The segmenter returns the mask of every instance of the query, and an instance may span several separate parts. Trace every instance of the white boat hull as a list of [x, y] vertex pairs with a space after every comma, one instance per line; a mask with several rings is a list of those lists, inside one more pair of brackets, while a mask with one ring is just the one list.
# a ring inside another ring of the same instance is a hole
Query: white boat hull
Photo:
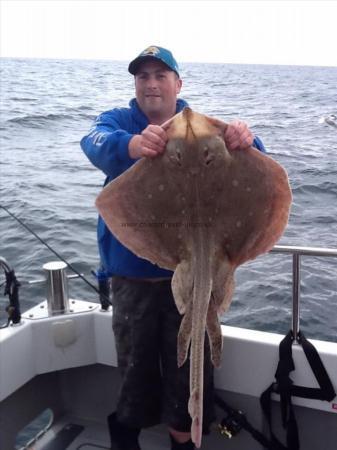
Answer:
[[[0, 450], [11, 450], [15, 448], [15, 439], [20, 430], [47, 408], [53, 411], [54, 421], [50, 429], [35, 442], [33, 450], [46, 449], [55, 438], [56, 433], [68, 424], [82, 425], [83, 429], [78, 435], [66, 448], [70, 450], [80, 448], [86, 450], [98, 448], [97, 444], [109, 449], [109, 441], [105, 418], [115, 407], [119, 384], [116, 354], [111, 324], [111, 312], [103, 312], [98, 304], [71, 300], [75, 312], [63, 315], [47, 317], [45, 302], [26, 312], [20, 325], [9, 327], [0, 331], [1, 346], [0, 387], [0, 421], [1, 425]], [[224, 342], [221, 368], [215, 371], [215, 384], [220, 393], [232, 407], [243, 410], [254, 427], [268, 433], [259, 402], [260, 394], [272, 383], [278, 360], [278, 346], [283, 336], [275, 334], [232, 327], [222, 326]], [[294, 398], [302, 450], [334, 450], [337, 440], [337, 399], [331, 402]], [[227, 449], [254, 450], [262, 447], [243, 429], [236, 438], [226, 440], [217, 432], [203, 438], [202, 449]], [[293, 355], [296, 370], [290, 375], [296, 384], [314, 388], [317, 384], [300, 346], [293, 344]], [[319, 353], [333, 384], [337, 389], [337, 343], [311, 340]], [[141, 442], [147, 450], [170, 448], [165, 427], [159, 426], [141, 433]], [[280, 424], [278, 405], [275, 401], [275, 423]], [[275, 427], [284, 442], [284, 436], [281, 426]], [[219, 417], [225, 415], [219, 411]]]

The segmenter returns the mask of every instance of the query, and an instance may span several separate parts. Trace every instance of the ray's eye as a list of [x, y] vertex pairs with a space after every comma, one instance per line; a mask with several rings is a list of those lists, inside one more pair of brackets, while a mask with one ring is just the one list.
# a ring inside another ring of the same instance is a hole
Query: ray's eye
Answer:
[[180, 147], [176, 147], [175, 151], [176, 157], [176, 162], [181, 168], [182, 164], [182, 157], [181, 152], [179, 148]]
[[213, 160], [213, 156], [209, 151], [208, 147], [206, 145], [204, 148], [204, 156], [205, 164], [208, 166]]
[[176, 164], [181, 167], [182, 165], [182, 157], [181, 152], [179, 148], [180, 147], [176, 147], [173, 151], [170, 157], [170, 159], [172, 162], [172, 163]]
[[183, 156], [182, 152], [184, 151], [184, 148], [181, 142], [169, 142], [166, 148], [166, 152], [165, 152], [171, 163], [175, 166], [183, 167]]

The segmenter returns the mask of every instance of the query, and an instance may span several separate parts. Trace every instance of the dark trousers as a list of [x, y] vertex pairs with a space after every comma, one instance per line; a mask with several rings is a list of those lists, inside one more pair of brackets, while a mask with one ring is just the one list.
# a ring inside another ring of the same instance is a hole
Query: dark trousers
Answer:
[[[157, 281], [156, 282], [132, 280], [121, 277], [114, 277], [112, 281], [113, 303], [113, 329], [115, 336], [119, 367], [122, 375], [122, 383], [117, 406], [117, 416], [119, 421], [134, 427], [143, 428], [155, 425], [162, 422], [179, 431], [190, 431], [191, 421], [187, 408], [189, 396], [189, 358], [181, 368], [177, 368], [177, 336], [182, 316], [179, 313], [175, 305], [171, 289], [171, 280]], [[211, 362], [207, 336], [205, 342], [204, 387], [204, 428], [207, 429], [215, 417], [213, 399], [213, 367]]]

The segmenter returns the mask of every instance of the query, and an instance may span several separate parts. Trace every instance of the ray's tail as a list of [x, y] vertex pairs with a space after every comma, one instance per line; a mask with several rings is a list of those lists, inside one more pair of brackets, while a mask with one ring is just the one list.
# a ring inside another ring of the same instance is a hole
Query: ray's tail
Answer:
[[191, 343], [190, 352], [190, 396], [188, 406], [188, 410], [192, 420], [191, 433], [191, 438], [198, 449], [201, 443], [203, 424], [203, 398], [204, 376], [204, 351], [206, 323], [208, 309], [212, 287], [212, 282], [208, 243], [204, 240], [200, 239], [197, 246], [196, 253], [191, 314], [192, 318]]
[[203, 424], [203, 398], [204, 376], [204, 349], [207, 311], [211, 292], [211, 282], [210, 277], [200, 277], [196, 274], [195, 284], [193, 294], [192, 330], [191, 339], [190, 368], [190, 397], [188, 405], [188, 410], [192, 420], [191, 433], [191, 437], [197, 448], [199, 448], [201, 443]]

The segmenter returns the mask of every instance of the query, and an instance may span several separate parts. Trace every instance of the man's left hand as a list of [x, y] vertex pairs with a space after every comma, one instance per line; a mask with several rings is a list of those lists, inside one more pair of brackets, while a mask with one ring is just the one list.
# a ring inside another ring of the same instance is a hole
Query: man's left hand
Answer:
[[253, 134], [249, 129], [246, 123], [238, 120], [236, 120], [227, 124], [227, 127], [224, 136], [225, 143], [229, 151], [230, 150], [244, 150], [252, 146], [254, 138]]

